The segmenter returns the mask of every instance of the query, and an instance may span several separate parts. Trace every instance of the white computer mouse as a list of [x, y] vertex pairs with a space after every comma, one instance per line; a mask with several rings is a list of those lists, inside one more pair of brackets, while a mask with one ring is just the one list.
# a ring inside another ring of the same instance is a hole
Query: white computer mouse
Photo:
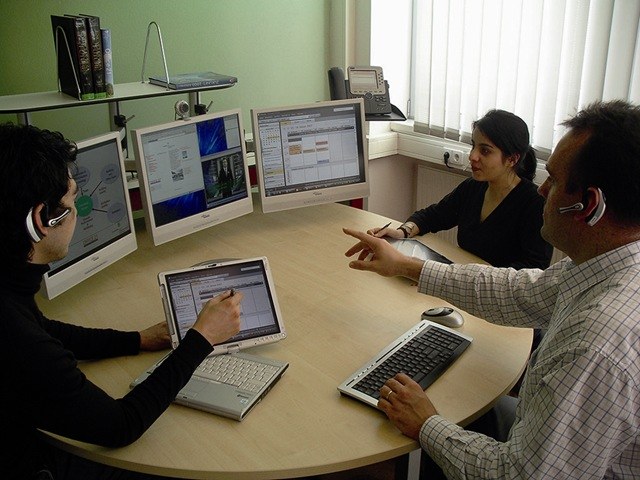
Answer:
[[452, 328], [456, 328], [461, 327], [464, 323], [464, 318], [459, 312], [449, 307], [438, 307], [429, 309], [422, 313], [421, 319], [428, 320]]

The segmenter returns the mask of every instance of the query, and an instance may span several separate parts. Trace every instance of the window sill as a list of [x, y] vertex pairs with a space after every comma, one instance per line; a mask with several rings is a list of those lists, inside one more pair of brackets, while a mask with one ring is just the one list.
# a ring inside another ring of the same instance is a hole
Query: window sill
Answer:
[[[390, 131], [379, 132], [368, 134], [369, 159], [371, 160], [398, 154], [417, 159], [422, 161], [439, 165], [444, 165], [443, 152], [445, 148], [460, 150], [468, 155], [471, 147], [467, 144], [443, 139], [419, 133], [413, 132], [413, 121], [409, 120], [403, 122], [391, 122]], [[538, 161], [536, 175], [534, 182], [539, 185], [548, 177], [544, 162]], [[452, 169], [463, 171], [468, 170], [468, 166], [452, 166]]]
[[[377, 132], [368, 134], [369, 158], [374, 159], [397, 154], [444, 166], [443, 152], [444, 148], [456, 149], [468, 154], [470, 146], [414, 132], [412, 119], [404, 122], [393, 122], [389, 131]], [[455, 166], [456, 169], [465, 170], [464, 166]]]

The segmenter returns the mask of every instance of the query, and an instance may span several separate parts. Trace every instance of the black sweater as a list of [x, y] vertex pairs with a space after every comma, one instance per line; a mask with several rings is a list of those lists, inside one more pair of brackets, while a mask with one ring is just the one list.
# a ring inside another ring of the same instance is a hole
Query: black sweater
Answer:
[[0, 364], [2, 368], [0, 387], [0, 407], [5, 445], [0, 454], [2, 478], [28, 478], [41, 466], [40, 445], [35, 429], [41, 429], [74, 439], [107, 447], [118, 447], [127, 445], [138, 439], [169, 405], [188, 380], [196, 367], [213, 348], [198, 332], [191, 330], [170, 357], [144, 382], [119, 399], [114, 399], [86, 378], [77, 366], [77, 360], [105, 358], [139, 353], [140, 333], [80, 327], [45, 318], [36, 305], [34, 296], [39, 287], [42, 274], [48, 270], [46, 266], [29, 264], [19, 269], [0, 267], [0, 337], [3, 345], [0, 349]]
[[416, 212], [408, 219], [417, 225], [421, 234], [458, 227], [457, 237], [459, 246], [497, 267], [530, 268], [545, 268], [549, 266], [553, 250], [552, 246], [542, 239], [540, 232], [543, 219], [542, 214], [544, 199], [538, 194], [536, 185], [523, 178], [484, 221], [480, 221], [481, 210], [488, 184], [470, 178], [464, 181], [438, 203]]

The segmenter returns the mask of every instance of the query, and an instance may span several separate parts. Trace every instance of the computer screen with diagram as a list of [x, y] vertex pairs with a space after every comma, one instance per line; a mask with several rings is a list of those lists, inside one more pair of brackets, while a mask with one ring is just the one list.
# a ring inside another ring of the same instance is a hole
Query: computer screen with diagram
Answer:
[[105, 134], [76, 143], [78, 148], [75, 169], [72, 173], [78, 188], [78, 192], [75, 203], [77, 214], [76, 225], [66, 258], [50, 263], [50, 270], [44, 275], [41, 292], [50, 299], [62, 293], [134, 251], [137, 247], [131, 206], [127, 186], [123, 155], [118, 131]]

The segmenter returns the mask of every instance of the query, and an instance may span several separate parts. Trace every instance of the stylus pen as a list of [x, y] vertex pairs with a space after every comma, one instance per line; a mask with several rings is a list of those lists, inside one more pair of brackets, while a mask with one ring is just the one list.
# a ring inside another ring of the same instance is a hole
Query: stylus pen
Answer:
[[383, 230], [391, 225], [392, 222], [390, 222], [388, 223], [379, 229], [379, 231]]

